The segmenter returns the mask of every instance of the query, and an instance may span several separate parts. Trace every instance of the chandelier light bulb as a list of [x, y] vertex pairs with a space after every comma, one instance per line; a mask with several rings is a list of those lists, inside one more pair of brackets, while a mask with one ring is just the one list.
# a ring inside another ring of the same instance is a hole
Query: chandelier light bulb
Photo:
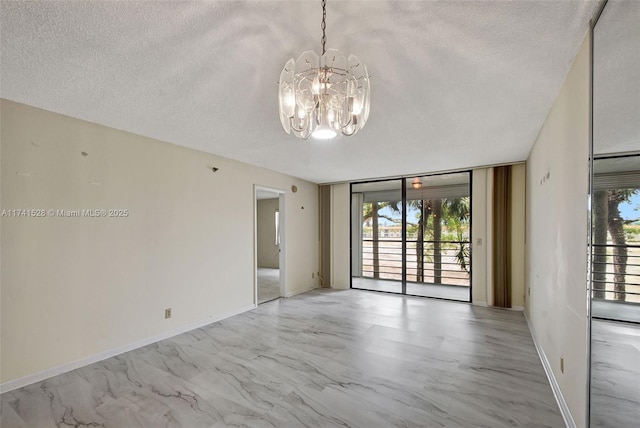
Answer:
[[330, 127], [319, 127], [312, 133], [312, 137], [316, 139], [331, 139], [336, 137], [337, 133], [337, 132]]
[[295, 98], [293, 94], [293, 93], [290, 92], [285, 95], [285, 107], [288, 109], [290, 109], [295, 106]]
[[315, 75], [312, 85], [312, 93], [315, 95], [319, 95], [320, 93], [320, 85], [319, 76], [317, 75]]
[[363, 128], [369, 116], [370, 92], [369, 76], [365, 65], [353, 53], [346, 58], [338, 49], [325, 49], [325, 0], [322, 0], [323, 16], [322, 26], [323, 32], [321, 57], [312, 51], [304, 51], [297, 60], [289, 59], [281, 72], [279, 84], [279, 106], [281, 123], [285, 131], [303, 139], [311, 137], [320, 139], [331, 139], [340, 134], [348, 136], [353, 135]]
[[[362, 111], [362, 106], [360, 102], [354, 100], [353, 103], [353, 113], [357, 115], [359, 115]], [[353, 101], [353, 98], [352, 99]]]

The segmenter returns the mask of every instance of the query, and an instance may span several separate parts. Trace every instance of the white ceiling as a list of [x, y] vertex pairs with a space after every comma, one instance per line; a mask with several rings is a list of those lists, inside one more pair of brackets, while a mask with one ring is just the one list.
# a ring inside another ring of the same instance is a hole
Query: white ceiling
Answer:
[[1, 97], [123, 130], [231, 158], [321, 183], [457, 169], [526, 159], [588, 28], [588, 23], [597, 6], [597, 1], [327, 1], [327, 46], [358, 55], [372, 74], [372, 105], [368, 124], [358, 135], [329, 142], [299, 140], [282, 131], [277, 112], [277, 80], [286, 61], [309, 49], [320, 50], [320, 1], [233, 1], [107, 2], [95, 1], [43, 2], [1, 1]]
[[624, 1], [614, 0], [608, 2], [594, 29], [594, 73], [593, 78], [594, 90], [594, 133], [593, 138], [595, 154], [608, 154], [640, 151], [640, 1]]

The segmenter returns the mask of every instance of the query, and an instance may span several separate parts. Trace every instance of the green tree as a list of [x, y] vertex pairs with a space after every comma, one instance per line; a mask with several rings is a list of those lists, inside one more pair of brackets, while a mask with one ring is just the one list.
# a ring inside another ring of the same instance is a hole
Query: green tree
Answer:
[[[470, 206], [470, 197], [461, 197], [463, 198], [415, 200], [407, 201], [407, 206], [418, 211], [417, 217], [417, 223], [407, 222], [407, 229], [412, 229], [416, 231], [416, 282], [425, 282], [425, 256], [430, 252], [425, 246], [425, 241], [431, 240], [433, 253], [432, 258], [434, 269], [434, 283], [438, 284], [442, 283], [442, 255], [443, 247], [442, 242], [443, 224], [454, 230], [458, 239], [456, 250], [456, 260], [462, 269], [469, 273], [469, 246], [465, 241], [464, 232], [468, 230]], [[378, 228], [379, 218], [384, 218], [390, 222], [397, 224], [402, 223], [399, 219], [380, 214], [381, 209], [388, 208], [393, 212], [401, 214], [398, 201], [390, 202], [373, 202], [363, 204], [363, 222], [371, 219], [373, 236], [372, 245], [372, 251], [374, 278], [379, 278], [379, 257]]]
[[407, 206], [419, 210], [417, 218], [418, 220], [416, 227], [417, 231], [416, 236], [416, 245], [415, 249], [416, 255], [416, 282], [424, 282], [424, 247], [425, 225], [427, 221], [425, 206], [426, 201], [422, 200], [413, 200], [407, 202]]
[[455, 256], [458, 263], [463, 270], [469, 273], [469, 267], [470, 247], [464, 235], [468, 229], [470, 218], [470, 197], [463, 197], [461, 198], [444, 199], [443, 204], [443, 217], [449, 229], [454, 229], [457, 237], [456, 252]]
[[434, 284], [442, 284], [442, 234], [443, 212], [443, 199], [435, 199], [431, 201], [431, 213], [433, 217], [432, 223], [433, 227], [433, 252], [434, 274]]
[[625, 221], [620, 212], [619, 207], [621, 203], [629, 201], [630, 197], [637, 193], [638, 189], [614, 189], [608, 191], [607, 203], [608, 201], [607, 223], [608, 229], [613, 245], [614, 291], [614, 300], [625, 301], [626, 283], [625, 279], [628, 259], [628, 251], [624, 229], [624, 225], [632, 221]]
[[592, 268], [593, 272], [593, 298], [602, 299], [606, 298], [606, 291], [607, 243], [608, 217], [608, 190], [598, 190], [594, 192], [593, 203], [594, 214], [593, 235], [593, 264]]
[[424, 243], [429, 233], [429, 219], [431, 219], [431, 234], [433, 245], [434, 283], [438, 284], [442, 283], [442, 227], [444, 223], [449, 228], [455, 229], [458, 240], [456, 251], [456, 259], [461, 268], [468, 272], [469, 247], [464, 242], [464, 229], [468, 227], [470, 202], [469, 197], [450, 198], [408, 201], [408, 205], [418, 209], [418, 216], [416, 248], [417, 264], [417, 282], [424, 282], [424, 262], [425, 250]]
[[[627, 241], [624, 226], [636, 220], [624, 220], [619, 208], [620, 204], [628, 202], [633, 195], [637, 194], [638, 189], [609, 189], [594, 191], [593, 202], [594, 217], [593, 224], [593, 298], [606, 299], [607, 265], [608, 248], [611, 248], [613, 275], [613, 300], [626, 301], [626, 276], [628, 257]], [[611, 238], [611, 245], [608, 245], [607, 237]]]
[[397, 222], [397, 220], [385, 215], [380, 214], [381, 210], [388, 207], [395, 211], [399, 211], [398, 205], [399, 201], [383, 202], [379, 202], [366, 203], [363, 204], [363, 223], [371, 219], [372, 227], [372, 250], [373, 278], [378, 279], [380, 275], [379, 244], [379, 219], [384, 218], [392, 222]]

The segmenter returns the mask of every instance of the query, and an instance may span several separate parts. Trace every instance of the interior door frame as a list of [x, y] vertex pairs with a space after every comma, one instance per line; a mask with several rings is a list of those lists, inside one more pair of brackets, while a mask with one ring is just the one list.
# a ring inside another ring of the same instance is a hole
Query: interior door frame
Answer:
[[285, 197], [286, 193], [285, 190], [254, 184], [253, 200], [254, 202], [254, 235], [253, 256], [254, 260], [253, 265], [254, 270], [253, 273], [254, 305], [258, 306], [258, 282], [257, 278], [258, 266], [257, 267], [258, 259], [257, 255], [258, 239], [258, 230], [257, 226], [258, 208], [258, 191], [273, 193], [278, 199], [280, 244], [279, 249], [279, 279], [280, 297], [286, 297], [287, 290], [286, 283], [286, 226]]

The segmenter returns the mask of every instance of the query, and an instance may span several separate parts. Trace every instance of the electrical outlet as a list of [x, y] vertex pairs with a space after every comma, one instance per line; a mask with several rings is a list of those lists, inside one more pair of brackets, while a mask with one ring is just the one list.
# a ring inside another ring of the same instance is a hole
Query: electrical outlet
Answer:
[[564, 359], [565, 358], [561, 357], [560, 362], [560, 367], [561, 373], [564, 373]]
[[165, 308], [165, 319], [167, 319], [171, 318], [172, 314], [172, 310], [171, 308], [167, 308], [166, 310]]
[[315, 273], [312, 272], [312, 279], [315, 278]]

